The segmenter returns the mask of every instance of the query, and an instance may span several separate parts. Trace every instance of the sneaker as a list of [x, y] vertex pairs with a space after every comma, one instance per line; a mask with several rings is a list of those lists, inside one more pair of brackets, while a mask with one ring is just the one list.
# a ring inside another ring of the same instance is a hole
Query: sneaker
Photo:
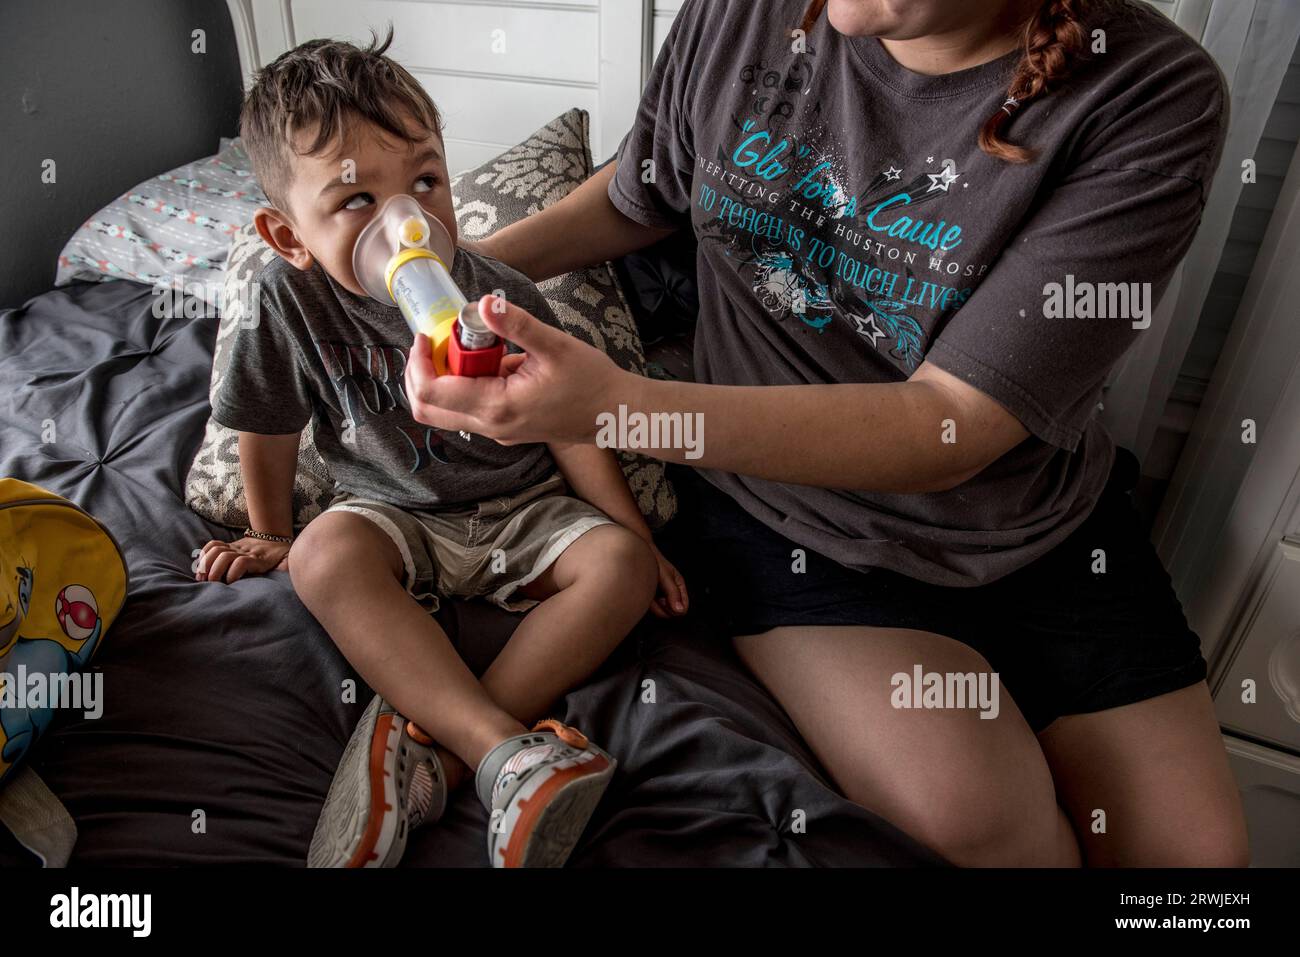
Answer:
[[561, 867], [570, 855], [612, 777], [617, 763], [608, 753], [590, 743], [581, 733], [552, 719], [539, 722], [530, 733], [506, 739], [485, 756], [476, 771], [475, 786], [479, 797], [489, 811], [488, 850], [493, 867]]
[[404, 852], [410, 829], [438, 820], [446, 809], [447, 795], [445, 774], [429, 737], [377, 694], [360, 720], [344, 752], [325, 801], [309, 848], [308, 867], [395, 867]]

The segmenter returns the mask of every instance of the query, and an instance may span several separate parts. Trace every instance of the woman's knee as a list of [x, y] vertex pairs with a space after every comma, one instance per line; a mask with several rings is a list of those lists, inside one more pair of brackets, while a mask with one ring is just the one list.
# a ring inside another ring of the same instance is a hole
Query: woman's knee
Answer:
[[1072, 867], [1080, 865], [1080, 856], [1077, 841], [1050, 788], [1026, 787], [1016, 780], [967, 777], [963, 784], [980, 789], [980, 800], [973, 803], [950, 791], [944, 801], [922, 811], [914, 825], [913, 835], [956, 865], [964, 867]]
[[1190, 825], [1186, 832], [1186, 839], [1173, 845], [1170, 851], [1171, 859], [1167, 866], [1202, 868], [1244, 868], [1249, 866], [1250, 858], [1249, 841], [1244, 819], [1241, 815], [1218, 815], [1212, 819]]
[[1123, 706], [1060, 718], [1039, 735], [1064, 805], [1070, 809], [1084, 844], [1088, 863], [1094, 866], [1236, 867], [1248, 864], [1249, 842], [1239, 790], [1228, 762], [1208, 687], [1199, 684]]
[[[985, 717], [991, 710], [956, 700], [916, 708], [894, 695], [899, 676], [912, 677], [914, 665], [955, 679], [998, 680], [990, 664], [973, 649], [940, 635], [899, 629], [790, 627], [736, 641], [741, 656], [780, 701], [848, 798], [879, 814], [955, 864], [969, 866], [1076, 865], [1080, 857], [1076, 839], [1057, 803], [1051, 774], [1035, 736], [1008, 695], [1000, 694], [996, 717]], [[865, 729], [859, 735], [845, 734], [846, 725]], [[799, 644], [799, 655], [791, 655], [791, 643]]]
[[1116, 825], [1112, 821], [1109, 833], [1088, 836], [1086, 850], [1088, 865], [1102, 867], [1239, 868], [1249, 867], [1250, 845], [1244, 816], [1238, 803], [1223, 804], [1209, 803], [1199, 809], [1181, 808], [1174, 812], [1167, 805], [1165, 812], [1178, 820], [1176, 826], [1152, 825], [1145, 821]]
[[[1077, 866], [1080, 856], [1077, 841], [1055, 797], [1055, 789], [1044, 758], [1030, 736], [1028, 740], [1015, 729], [988, 727], [1003, 721], [1024, 723], [1016, 712], [987, 722], [976, 719], [967, 727], [953, 728], [949, 743], [910, 784], [890, 820], [958, 866]], [[871, 789], [859, 801], [870, 808]], [[919, 754], [916, 761], [928, 761]]]

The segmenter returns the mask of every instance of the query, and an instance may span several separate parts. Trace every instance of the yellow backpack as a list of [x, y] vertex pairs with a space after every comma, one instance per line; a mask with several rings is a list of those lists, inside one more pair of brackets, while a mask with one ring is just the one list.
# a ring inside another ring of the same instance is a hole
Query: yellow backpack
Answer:
[[0, 478], [0, 820], [47, 862], [65, 851], [49, 845], [39, 832], [70, 826], [71, 819], [35, 775], [17, 765], [49, 726], [58, 708], [86, 706], [81, 691], [86, 685], [81, 675], [125, 601], [129, 574], [120, 548], [106, 528], [72, 502], [34, 485], [9, 478]]

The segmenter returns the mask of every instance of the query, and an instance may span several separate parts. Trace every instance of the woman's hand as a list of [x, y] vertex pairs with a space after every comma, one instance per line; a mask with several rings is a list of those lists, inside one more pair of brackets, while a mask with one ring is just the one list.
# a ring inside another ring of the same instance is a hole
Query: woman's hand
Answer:
[[287, 569], [290, 544], [267, 541], [255, 538], [242, 538], [233, 542], [209, 541], [201, 550], [195, 581], [225, 581], [231, 584], [247, 574], [254, 575], [264, 574], [272, 569]]
[[687, 612], [689, 600], [684, 579], [680, 573], [656, 546], [651, 546], [658, 565], [658, 591], [650, 606], [651, 611], [656, 617], [665, 618], [681, 616]]
[[505, 445], [529, 442], [592, 443], [597, 430], [596, 415], [606, 411], [616, 413], [619, 398], [635, 387], [635, 377], [617, 367], [605, 354], [558, 329], [547, 325], [517, 306], [489, 294], [479, 301], [479, 310], [488, 327], [500, 337], [521, 347], [526, 353], [505, 356], [499, 377], [438, 376], [433, 366], [430, 342], [424, 335], [417, 335], [405, 371], [406, 390], [413, 417], [419, 422], [449, 431], [463, 431], [483, 435]]

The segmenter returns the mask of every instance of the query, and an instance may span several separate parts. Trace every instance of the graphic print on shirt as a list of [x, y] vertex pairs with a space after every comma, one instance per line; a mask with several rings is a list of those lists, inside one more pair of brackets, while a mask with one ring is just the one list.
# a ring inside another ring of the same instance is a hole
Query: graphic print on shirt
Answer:
[[[344, 432], [350, 426], [357, 434], [374, 420], [401, 410], [409, 412], [409, 404], [404, 389], [404, 375], [407, 359], [407, 350], [394, 344], [355, 344], [313, 340], [315, 346], [338, 398], [344, 417]], [[439, 430], [415, 422], [408, 414], [404, 421], [377, 423], [382, 427], [396, 430], [404, 439], [411, 456], [409, 471], [415, 473], [434, 464], [453, 465], [454, 446], [448, 444]]]
[[[960, 263], [952, 254], [963, 242], [963, 227], [942, 217], [943, 198], [969, 185], [953, 159], [930, 156], [906, 159], [882, 144], [877, 171], [861, 188], [850, 179], [851, 166], [822, 117], [821, 102], [811, 97], [816, 51], [810, 44], [804, 53], [789, 52], [787, 65], [770, 67], [758, 61], [743, 67], [732, 85], [742, 93], [727, 130], [711, 158], [701, 149], [696, 160], [702, 176], [691, 201], [706, 215], [697, 232], [701, 243], [718, 243], [749, 282], [757, 300], [778, 321], [795, 321], [820, 334], [839, 321], [909, 375], [923, 361], [929, 326], [964, 303], [989, 265]], [[930, 219], [917, 214], [929, 207]]]

